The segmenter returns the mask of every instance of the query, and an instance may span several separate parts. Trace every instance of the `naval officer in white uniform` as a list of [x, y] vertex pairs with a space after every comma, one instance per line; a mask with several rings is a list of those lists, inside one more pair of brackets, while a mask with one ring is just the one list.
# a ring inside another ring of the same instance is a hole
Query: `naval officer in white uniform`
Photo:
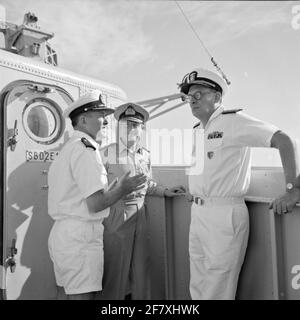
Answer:
[[115, 111], [106, 107], [101, 100], [99, 93], [94, 91], [83, 96], [69, 106], [66, 110], [64, 116], [70, 118], [75, 131], [72, 136], [63, 147], [59, 155], [54, 161], [50, 167], [48, 178], [49, 189], [48, 202], [48, 213], [55, 221], [50, 234], [48, 243], [50, 256], [53, 262], [55, 276], [58, 288], [58, 298], [63, 297], [65, 293], [69, 299], [94, 299], [97, 292], [102, 291], [103, 261], [103, 219], [108, 216], [110, 206], [129, 193], [144, 187], [147, 177], [142, 174], [131, 177], [126, 173], [113, 185], [107, 187], [107, 174], [100, 155], [99, 146], [95, 140], [105, 120], [105, 117]]
[[[195, 69], [184, 77], [180, 86], [180, 91], [183, 99], [189, 102], [193, 115], [201, 121], [194, 126], [193, 164], [189, 176], [189, 191], [192, 197], [191, 220], [189, 239], [190, 271], [190, 292], [192, 299], [234, 299], [236, 291], [239, 273], [243, 262], [247, 245], [249, 229], [248, 211], [244, 201], [244, 196], [248, 189], [250, 181], [250, 147], [271, 147], [279, 149], [286, 179], [286, 197], [299, 192], [295, 187], [296, 172], [295, 155], [292, 140], [276, 127], [247, 115], [239, 110], [223, 110], [222, 99], [227, 90], [227, 85], [220, 76], [213, 72], [203, 69]], [[273, 210], [279, 213], [288, 211], [285, 201], [281, 201]]]

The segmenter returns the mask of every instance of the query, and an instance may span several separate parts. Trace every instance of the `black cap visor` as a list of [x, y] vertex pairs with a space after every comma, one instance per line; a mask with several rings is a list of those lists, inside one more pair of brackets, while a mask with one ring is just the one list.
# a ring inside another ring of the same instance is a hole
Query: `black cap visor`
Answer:
[[188, 94], [189, 90], [192, 85], [200, 85], [213, 89], [222, 93], [222, 89], [218, 84], [213, 81], [209, 79], [204, 78], [200, 78], [196, 80], [189, 83], [184, 83], [180, 85], [180, 92], [185, 93], [183, 94]]
[[139, 123], [144, 123], [144, 119], [143, 115], [138, 112], [135, 112], [135, 115], [126, 115], [125, 112], [124, 113], [120, 115], [119, 120], [125, 120], [134, 122]]
[[80, 114], [90, 111], [100, 111], [104, 112], [105, 116], [107, 116], [113, 113], [114, 113], [114, 109], [110, 108], [108, 108], [104, 105], [99, 104], [98, 100], [97, 102], [93, 102], [89, 103], [77, 108], [70, 113], [69, 117], [72, 118], [73, 118], [79, 115]]

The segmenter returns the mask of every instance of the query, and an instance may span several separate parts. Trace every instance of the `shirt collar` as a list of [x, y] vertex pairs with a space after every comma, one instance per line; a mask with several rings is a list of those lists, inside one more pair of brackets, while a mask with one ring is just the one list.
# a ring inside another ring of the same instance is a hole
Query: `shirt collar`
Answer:
[[[218, 107], [213, 113], [210, 117], [206, 125], [207, 127], [207, 124], [217, 117], [224, 111], [224, 107], [222, 105]], [[203, 128], [203, 126], [201, 122], [200, 123], [200, 128]]]
[[214, 112], [211, 116], [209, 120], [210, 121], [217, 117], [218, 116], [224, 111], [224, 107], [223, 106], [219, 106]]
[[119, 144], [119, 148], [120, 154], [125, 151], [127, 152], [128, 151], [130, 153], [134, 153], [138, 152], [138, 151], [140, 148], [139, 144], [138, 146], [137, 144], [136, 151], [134, 152], [130, 149], [128, 149], [127, 145], [124, 143], [122, 139], [119, 139], [120, 143]]
[[74, 132], [72, 138], [76, 139], [77, 138], [83, 138], [83, 137], [87, 139], [96, 149], [96, 150], [99, 149], [99, 144], [90, 136], [86, 133], [82, 131], [78, 130], [74, 130]]

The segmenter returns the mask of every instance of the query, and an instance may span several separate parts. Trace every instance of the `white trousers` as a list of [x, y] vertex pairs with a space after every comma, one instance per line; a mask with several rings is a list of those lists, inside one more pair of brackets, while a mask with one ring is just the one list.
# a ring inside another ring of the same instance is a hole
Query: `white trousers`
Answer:
[[203, 205], [192, 204], [191, 213], [191, 221], [189, 237], [190, 273], [190, 292], [192, 299], [200, 300], [223, 299], [235, 299], [235, 297], [240, 270], [243, 263], [248, 241], [249, 229], [249, 221], [248, 210], [243, 200], [239, 199], [235, 199], [221, 203], [210, 201]]

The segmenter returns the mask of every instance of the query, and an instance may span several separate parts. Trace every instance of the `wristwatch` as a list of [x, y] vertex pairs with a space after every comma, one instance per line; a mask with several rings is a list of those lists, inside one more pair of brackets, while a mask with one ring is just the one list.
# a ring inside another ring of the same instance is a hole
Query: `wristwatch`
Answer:
[[294, 187], [295, 186], [291, 183], [287, 183], [286, 187], [287, 191], [291, 191]]

